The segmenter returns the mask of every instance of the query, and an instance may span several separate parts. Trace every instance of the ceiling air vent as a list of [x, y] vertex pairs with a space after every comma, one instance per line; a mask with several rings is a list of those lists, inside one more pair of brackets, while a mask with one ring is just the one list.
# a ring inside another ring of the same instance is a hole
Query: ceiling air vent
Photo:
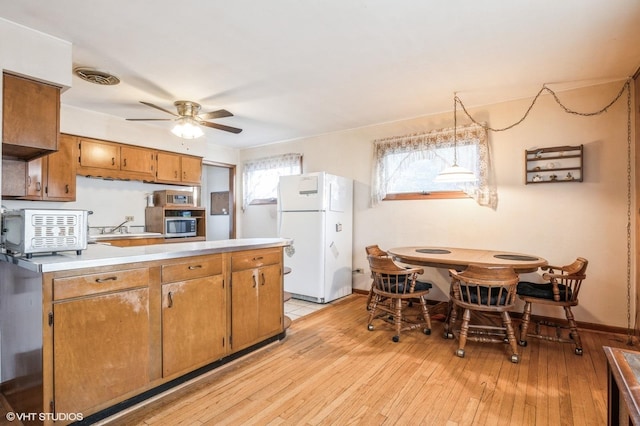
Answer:
[[75, 74], [79, 76], [82, 79], [89, 82], [100, 85], [117, 85], [121, 80], [115, 76], [105, 72], [89, 68], [75, 68], [74, 70]]

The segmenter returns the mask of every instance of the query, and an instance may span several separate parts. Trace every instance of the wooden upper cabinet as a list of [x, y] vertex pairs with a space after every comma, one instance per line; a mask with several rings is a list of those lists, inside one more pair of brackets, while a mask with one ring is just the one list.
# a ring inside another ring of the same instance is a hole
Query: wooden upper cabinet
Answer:
[[201, 185], [202, 159], [198, 157], [184, 155], [166, 152], [158, 152], [157, 157], [157, 166], [156, 181], [163, 183], [191, 184], [196, 185]]
[[202, 158], [143, 147], [71, 135], [63, 135], [77, 139], [75, 159], [77, 158], [75, 171], [78, 175], [123, 180], [136, 180], [188, 186], [201, 185]]
[[181, 157], [182, 177], [182, 182], [188, 182], [200, 185], [201, 181], [202, 167], [202, 159], [198, 157], [183, 156]]
[[[5, 170], [3, 166], [3, 198], [13, 198], [40, 201], [76, 201], [76, 138], [68, 135], [61, 135], [59, 143], [59, 150], [51, 154], [23, 163], [27, 173], [22, 172], [12, 173], [11, 169]], [[9, 188], [19, 188], [19, 190], [11, 192], [5, 190], [5, 180], [12, 183]], [[15, 163], [6, 161], [2, 164], [11, 164]]]
[[180, 182], [181, 180], [181, 158], [179, 154], [175, 154], [164, 152], [157, 152], [157, 170], [156, 177], [158, 181], [173, 183]]
[[155, 177], [155, 150], [148, 148], [128, 145], [105, 141], [86, 138], [79, 138], [79, 149], [78, 174], [85, 176], [92, 176], [128, 180], [154, 181]]
[[153, 179], [155, 175], [155, 156], [154, 158], [155, 151], [150, 149], [132, 146], [121, 145], [120, 151], [120, 170], [133, 173], [138, 173], [151, 179]]
[[49, 155], [43, 158], [47, 160], [46, 173], [47, 178], [43, 200], [60, 201], [76, 201], [76, 176], [77, 138], [69, 135], [60, 135], [59, 148], [58, 152]]
[[25, 160], [30, 160], [58, 150], [60, 100], [60, 88], [28, 79], [4, 73], [3, 78], [3, 102], [2, 151], [3, 157], [18, 158]]
[[102, 141], [83, 138], [80, 138], [79, 145], [79, 164], [80, 168], [89, 167], [110, 170], [119, 170], [120, 166], [120, 145], [113, 143]]

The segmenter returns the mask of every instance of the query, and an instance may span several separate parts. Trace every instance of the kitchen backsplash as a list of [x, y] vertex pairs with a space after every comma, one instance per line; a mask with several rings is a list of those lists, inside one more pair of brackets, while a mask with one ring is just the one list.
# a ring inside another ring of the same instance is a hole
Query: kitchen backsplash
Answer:
[[[89, 226], [94, 227], [111, 227], [117, 225], [125, 220], [125, 216], [133, 216], [134, 220], [128, 224], [136, 227], [145, 226], [145, 209], [147, 205], [147, 195], [157, 190], [170, 189], [175, 189], [173, 185], [152, 184], [134, 181], [124, 181], [106, 180], [77, 176], [77, 190], [75, 202], [47, 202], [12, 200], [2, 200], [2, 205], [8, 209], [31, 208], [54, 209], [78, 209], [94, 211], [89, 217]], [[180, 187], [182, 191], [190, 188]]]

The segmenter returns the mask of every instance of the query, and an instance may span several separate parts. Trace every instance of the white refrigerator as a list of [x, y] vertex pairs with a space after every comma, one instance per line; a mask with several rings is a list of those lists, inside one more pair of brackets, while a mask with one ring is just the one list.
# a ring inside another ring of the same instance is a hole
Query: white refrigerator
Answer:
[[352, 293], [352, 249], [353, 227], [353, 180], [323, 172], [280, 177], [278, 191], [278, 237], [293, 239], [292, 245], [285, 248], [284, 265], [291, 268], [291, 273], [284, 276], [284, 289], [295, 298], [320, 303], [326, 303]]

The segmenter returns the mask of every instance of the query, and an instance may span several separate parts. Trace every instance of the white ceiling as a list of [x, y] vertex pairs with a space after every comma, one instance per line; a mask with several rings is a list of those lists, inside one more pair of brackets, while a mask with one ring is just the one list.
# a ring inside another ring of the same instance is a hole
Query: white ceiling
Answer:
[[[224, 108], [236, 116], [214, 120], [219, 123], [245, 129], [237, 135], [213, 129], [204, 129], [209, 143], [242, 148], [448, 111], [453, 109], [453, 92], [457, 92], [467, 106], [482, 105], [535, 95], [544, 82], [558, 90], [627, 78], [640, 67], [640, 0], [456, 0], [440, 1], [412, 0], [233, 0], [112, 0], [104, 3], [84, 0], [0, 0], [0, 17], [73, 42], [73, 67], [84, 66], [111, 72], [123, 81], [117, 86], [97, 86], [73, 77], [73, 87], [62, 94], [62, 103], [124, 118], [167, 118], [166, 114], [137, 102], [147, 101], [173, 111], [174, 100], [184, 99], [201, 103], [204, 112]], [[168, 122], [149, 123], [169, 127]]]

